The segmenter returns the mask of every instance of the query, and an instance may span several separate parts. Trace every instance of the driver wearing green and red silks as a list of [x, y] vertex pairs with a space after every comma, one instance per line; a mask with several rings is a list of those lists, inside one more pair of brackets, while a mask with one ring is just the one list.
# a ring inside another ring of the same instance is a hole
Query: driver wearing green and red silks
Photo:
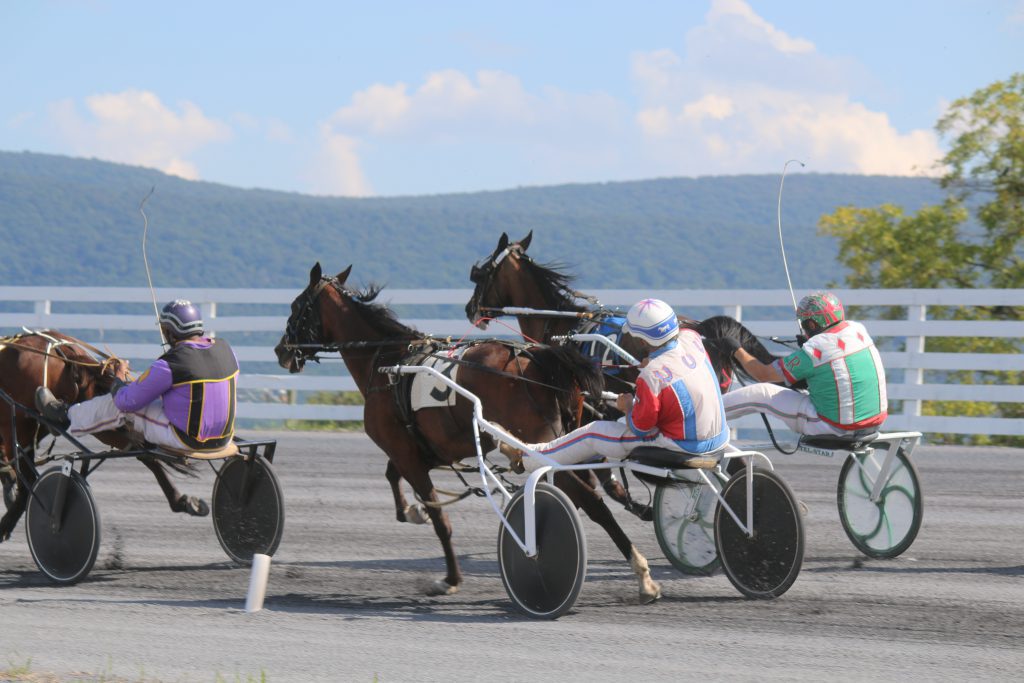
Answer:
[[[863, 430], [877, 431], [887, 417], [887, 400], [884, 370], [879, 353], [865, 327], [860, 323], [846, 319], [842, 304], [832, 292], [818, 291], [803, 298], [798, 306], [797, 313], [802, 328], [808, 337], [800, 349], [769, 364], [762, 363], [741, 348], [735, 349], [734, 355], [748, 373], [761, 383], [739, 388], [722, 396], [728, 420], [757, 411], [779, 418], [793, 431], [807, 435], [844, 435]], [[807, 381], [807, 393], [775, 384], [792, 385], [802, 380]]]

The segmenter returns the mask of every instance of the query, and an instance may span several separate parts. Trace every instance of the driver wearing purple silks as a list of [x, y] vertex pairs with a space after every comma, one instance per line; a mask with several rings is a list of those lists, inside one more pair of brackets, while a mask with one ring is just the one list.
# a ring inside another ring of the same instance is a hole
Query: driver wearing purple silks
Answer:
[[190, 451], [216, 451], [232, 442], [236, 407], [236, 384], [239, 368], [234, 352], [226, 341], [205, 336], [203, 320], [197, 307], [187, 300], [176, 300], [164, 305], [159, 317], [161, 330], [171, 348], [158, 359], [136, 381], [126, 382], [127, 363], [122, 364], [110, 393], [69, 407], [54, 397], [47, 387], [38, 387], [36, 394], [36, 405], [45, 418], [76, 436], [125, 427], [148, 444]]

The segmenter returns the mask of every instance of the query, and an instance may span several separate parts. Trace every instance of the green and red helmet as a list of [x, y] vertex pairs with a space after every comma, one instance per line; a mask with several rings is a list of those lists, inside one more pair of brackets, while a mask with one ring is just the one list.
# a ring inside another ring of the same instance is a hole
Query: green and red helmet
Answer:
[[804, 330], [809, 334], [815, 334], [841, 322], [846, 318], [843, 306], [839, 299], [833, 293], [826, 291], [817, 291], [801, 299], [797, 308], [797, 317]]

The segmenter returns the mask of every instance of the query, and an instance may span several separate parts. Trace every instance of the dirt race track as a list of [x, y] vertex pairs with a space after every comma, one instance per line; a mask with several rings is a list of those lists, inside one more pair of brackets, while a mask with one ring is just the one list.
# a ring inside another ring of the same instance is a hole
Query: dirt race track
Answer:
[[[651, 527], [617, 508], [615, 512], [663, 585], [664, 597], [654, 605], [638, 605], [630, 569], [598, 526], [584, 519], [590, 559], [587, 581], [574, 611], [554, 622], [537, 622], [519, 615], [505, 595], [496, 561], [497, 519], [484, 500], [471, 498], [449, 508], [465, 582], [459, 594], [425, 598], [422, 587], [444, 574], [441, 550], [431, 527], [395, 523], [382, 454], [361, 434], [275, 433], [279, 443], [275, 467], [283, 486], [287, 513], [284, 539], [272, 564], [265, 610], [250, 615], [243, 610], [249, 570], [228, 563], [208, 520], [171, 514], [150, 474], [137, 461], [109, 461], [89, 479], [100, 510], [103, 538], [99, 558], [88, 580], [71, 587], [50, 586], [34, 566], [21, 526], [0, 550], [0, 670], [38, 680], [58, 680], [267, 681], [648, 680], [699, 678], [742, 680], [929, 679], [1020, 680], [1024, 662], [1024, 450], [921, 447], [915, 454], [925, 496], [925, 518], [917, 541], [903, 557], [888, 561], [863, 559], [844, 536], [835, 506], [835, 489], [840, 463], [811, 455], [775, 456], [776, 467], [808, 507], [804, 569], [789, 593], [774, 601], [746, 601], [721, 574], [701, 578], [683, 577], [662, 557]], [[208, 498], [213, 475], [205, 470], [199, 479], [181, 481], [182, 489]], [[456, 488], [455, 477], [442, 473], [435, 480], [440, 488]]]

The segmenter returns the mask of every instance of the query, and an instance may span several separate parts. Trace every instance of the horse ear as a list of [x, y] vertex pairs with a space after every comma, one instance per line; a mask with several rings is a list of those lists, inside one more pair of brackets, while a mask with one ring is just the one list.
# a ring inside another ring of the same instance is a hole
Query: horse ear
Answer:
[[519, 241], [521, 249], [525, 252], [528, 248], [532, 239], [532, 229], [526, 237]]
[[499, 240], [497, 251], [501, 251], [505, 249], [509, 243], [509, 239], [507, 233], [503, 232], [500, 237]]
[[346, 269], [338, 273], [335, 277], [339, 285], [344, 285], [352, 269], [351, 263]]
[[311, 268], [310, 275], [310, 286], [312, 286], [319, 282], [322, 276], [322, 271], [320, 263], [316, 262], [314, 266]]

